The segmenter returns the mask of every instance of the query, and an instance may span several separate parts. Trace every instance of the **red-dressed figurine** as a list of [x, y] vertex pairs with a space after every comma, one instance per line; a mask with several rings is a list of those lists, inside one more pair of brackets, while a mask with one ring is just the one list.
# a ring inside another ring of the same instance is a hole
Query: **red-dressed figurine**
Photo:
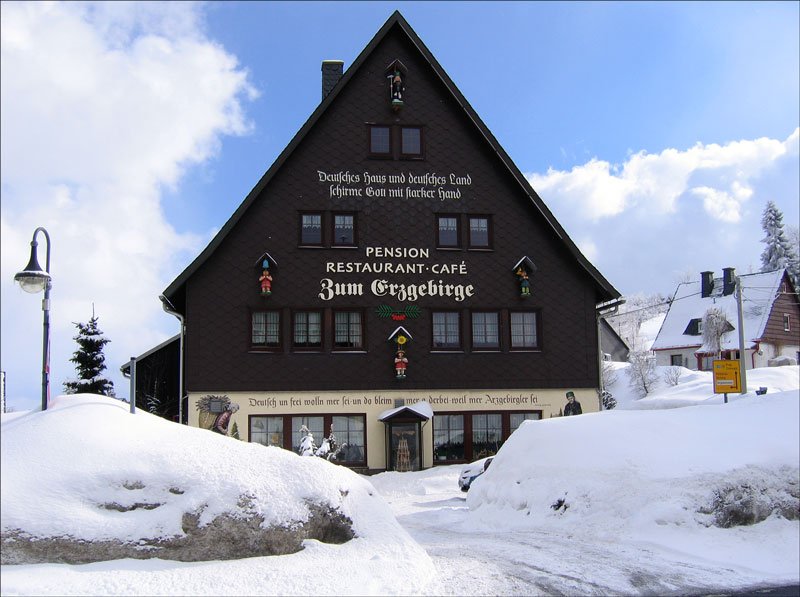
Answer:
[[406, 376], [406, 371], [408, 360], [405, 356], [405, 352], [402, 350], [398, 350], [396, 354], [396, 358], [394, 359], [396, 372], [396, 377], [399, 379], [404, 379]]
[[271, 294], [272, 278], [268, 268], [270, 263], [265, 259], [262, 264], [263, 270], [262, 275], [258, 278], [261, 285], [261, 294], [267, 296]]

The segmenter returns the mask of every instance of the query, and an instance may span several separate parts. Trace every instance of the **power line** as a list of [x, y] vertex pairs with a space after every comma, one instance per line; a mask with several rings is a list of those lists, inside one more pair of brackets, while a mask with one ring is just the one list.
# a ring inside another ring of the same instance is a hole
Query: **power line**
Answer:
[[662, 306], [666, 305], [670, 305], [675, 302], [681, 300], [693, 297], [702, 293], [697, 292], [692, 294], [681, 297], [652, 305], [629, 311], [620, 312], [615, 314], [608, 315], [603, 317], [607, 319], [612, 317], [616, 317], [624, 315], [628, 315], [642, 311], [649, 310]]

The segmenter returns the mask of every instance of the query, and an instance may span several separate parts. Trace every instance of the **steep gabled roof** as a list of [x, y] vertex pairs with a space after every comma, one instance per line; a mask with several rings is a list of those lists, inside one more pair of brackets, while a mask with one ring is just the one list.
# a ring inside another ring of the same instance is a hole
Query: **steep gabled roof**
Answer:
[[[720, 280], [715, 280], [715, 291], [708, 297], [701, 297], [701, 284], [699, 280], [694, 282], [679, 284], [661, 328], [651, 350], [661, 350], [687, 348], [702, 348], [703, 336], [689, 324], [695, 320], [701, 320], [708, 309], [712, 307], [720, 308], [734, 329], [722, 335], [721, 346], [723, 350], [738, 349], [738, 314], [735, 294], [724, 295], [719, 292]], [[752, 343], [763, 337], [772, 306], [778, 294], [785, 270], [778, 270], [771, 272], [740, 275], [744, 298], [743, 315], [745, 342]]]
[[530, 199], [533, 205], [581, 266], [595, 282], [598, 296], [601, 301], [617, 298], [621, 295], [583, 255], [486, 126], [438, 62], [399, 12], [395, 11], [343, 75], [340, 80], [314, 111], [306, 122], [217, 234], [198, 256], [164, 291], [164, 295], [173, 302], [190, 276], [207, 260], [237, 223], [329, 107], [359, 70], [370, 55], [391, 30], [396, 28], [403, 32], [433, 70], [468, 118], [475, 126], [511, 175]]

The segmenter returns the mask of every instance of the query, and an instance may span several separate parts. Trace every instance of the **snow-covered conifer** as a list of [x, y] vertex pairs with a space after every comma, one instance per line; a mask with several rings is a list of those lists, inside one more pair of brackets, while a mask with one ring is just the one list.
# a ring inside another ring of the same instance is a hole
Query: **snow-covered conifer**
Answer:
[[761, 255], [762, 266], [760, 271], [765, 272], [786, 268], [796, 287], [800, 277], [800, 256], [798, 256], [798, 247], [792, 245], [787, 238], [784, 228], [782, 213], [773, 202], [769, 201], [763, 213], [761, 223], [765, 236], [762, 240], [766, 245]]
[[101, 375], [106, 368], [103, 349], [110, 341], [98, 327], [98, 319], [94, 314], [87, 324], [75, 323], [79, 333], [74, 338], [78, 345], [78, 349], [74, 352], [70, 361], [76, 364], [77, 380], [64, 382], [64, 389], [67, 394], [86, 393], [115, 396], [113, 382]]
[[302, 436], [299, 448], [299, 452], [301, 456], [314, 456], [317, 448], [314, 442], [313, 434], [306, 425], [302, 425], [300, 431]]

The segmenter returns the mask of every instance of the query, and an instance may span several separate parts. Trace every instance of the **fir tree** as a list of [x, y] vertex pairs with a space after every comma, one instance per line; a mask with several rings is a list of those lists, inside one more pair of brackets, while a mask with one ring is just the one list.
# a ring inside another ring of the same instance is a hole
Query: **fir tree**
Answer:
[[75, 363], [78, 379], [74, 381], [68, 381], [63, 384], [66, 394], [87, 393], [114, 396], [113, 382], [102, 376], [102, 372], [106, 369], [103, 348], [111, 341], [106, 338], [98, 327], [98, 319], [94, 314], [87, 324], [75, 323], [79, 334], [73, 338], [79, 345], [70, 361]]
[[761, 271], [766, 272], [786, 268], [795, 286], [800, 280], [800, 258], [798, 254], [798, 248], [793, 246], [786, 237], [783, 221], [783, 214], [772, 201], [769, 201], [764, 211], [761, 222], [765, 236], [762, 240], [766, 245], [761, 255], [762, 266]]

